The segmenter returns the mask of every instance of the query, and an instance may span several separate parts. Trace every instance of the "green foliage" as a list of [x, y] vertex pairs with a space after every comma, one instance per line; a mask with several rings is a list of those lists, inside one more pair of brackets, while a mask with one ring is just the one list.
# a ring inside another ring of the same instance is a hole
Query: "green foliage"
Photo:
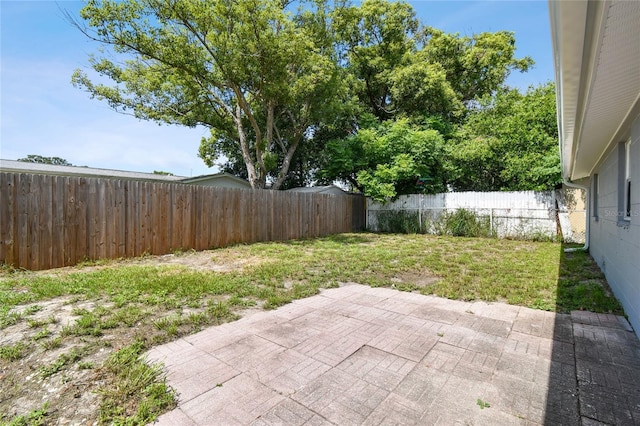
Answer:
[[448, 147], [450, 164], [449, 171], [452, 186], [457, 190], [474, 190], [479, 191], [502, 190], [546, 190], [555, 188], [561, 181], [554, 84], [549, 83], [541, 86], [529, 88], [525, 94], [521, 94], [517, 89], [502, 89], [493, 97], [485, 97], [471, 113], [454, 140]]
[[491, 405], [487, 402], [480, 399], [477, 399], [477, 405], [481, 408], [479, 409], [483, 409], [491, 407]]
[[398, 114], [416, 115], [425, 114], [442, 116], [456, 120], [462, 117], [465, 103], [486, 95], [490, 95], [498, 89], [513, 70], [526, 71], [534, 62], [529, 58], [515, 59], [515, 35], [509, 32], [483, 33], [469, 37], [446, 33], [429, 27], [423, 27], [416, 17], [413, 9], [406, 1], [388, 2], [384, 0], [365, 0], [358, 6], [337, 9], [334, 13], [334, 29], [347, 69], [353, 77], [352, 88], [362, 104], [381, 121], [398, 118]]
[[33, 411], [23, 416], [17, 416], [12, 419], [6, 426], [42, 426], [48, 424], [47, 419], [49, 407], [49, 403], [47, 402], [39, 409]]
[[[509, 141], [505, 132], [485, 133], [478, 126], [479, 118], [512, 71], [525, 71], [533, 64], [530, 58], [516, 58], [514, 33], [504, 31], [461, 36], [421, 25], [411, 5], [404, 1], [366, 0], [356, 6], [343, 2], [305, 1], [295, 4], [274, 0], [176, 0], [161, 2], [146, 0], [89, 0], [81, 12], [81, 22], [74, 21], [80, 30], [106, 48], [89, 61], [99, 78], [93, 79], [78, 69], [71, 82], [116, 110], [161, 123], [208, 127], [210, 134], [201, 141], [199, 155], [209, 167], [224, 159], [223, 170], [250, 180], [252, 187], [282, 189], [339, 179], [380, 200], [415, 191], [415, 177], [430, 177], [424, 192], [441, 191], [450, 180], [459, 188], [471, 186], [478, 175], [480, 184], [493, 188], [549, 186], [549, 177], [556, 172], [558, 159], [547, 150], [547, 140], [528, 145], [532, 138], [520, 140], [524, 151]], [[392, 138], [395, 123], [400, 127], [413, 123], [411, 139], [386, 146], [381, 163], [373, 163], [385, 136]], [[455, 127], [464, 124], [453, 149], [445, 150]], [[434, 135], [419, 135], [431, 131], [440, 132], [442, 139], [434, 146]], [[424, 150], [425, 143], [429, 147], [426, 160], [413, 150]], [[464, 125], [470, 109], [474, 118]], [[472, 170], [464, 164], [468, 155]], [[439, 122], [442, 126], [429, 125], [427, 121]], [[372, 147], [363, 143], [373, 138]]]
[[[251, 0], [228, 1], [178, 0], [163, 2], [140, 0], [89, 0], [81, 12], [82, 23], [75, 23], [85, 34], [112, 49], [90, 59], [92, 68], [100, 75], [112, 81], [114, 85], [95, 84], [84, 72], [74, 72], [73, 83], [89, 92], [91, 96], [105, 101], [116, 110], [129, 112], [142, 119], [187, 126], [203, 125], [211, 129], [211, 136], [202, 141], [200, 155], [210, 166], [221, 155], [243, 159], [251, 186], [264, 188], [267, 174], [277, 167], [274, 189], [278, 189], [286, 177], [291, 159], [299, 145], [303, 143], [309, 128], [323, 118], [339, 100], [335, 95], [341, 81], [326, 29], [326, 11], [322, 2], [314, 3], [299, 13], [288, 11], [280, 0], [255, 1]], [[121, 54], [123, 60], [111, 59]]]
[[385, 211], [380, 211], [377, 215], [376, 219], [377, 219], [378, 230], [382, 232], [409, 234], [413, 234], [422, 232], [419, 220], [418, 213], [404, 210], [387, 210]]
[[18, 159], [17, 161], [33, 163], [48, 164], [53, 165], [70, 166], [74, 165], [62, 158], [58, 157], [46, 157], [39, 155], [27, 155], [27, 157]]
[[139, 425], [152, 423], [160, 414], [176, 404], [176, 394], [166, 383], [166, 379], [159, 364], [148, 364], [142, 356], [146, 346], [140, 342], [136, 342], [112, 354], [105, 362], [103, 368], [115, 377], [116, 382], [111, 386], [101, 388], [102, 401], [100, 405], [100, 420], [105, 423], [123, 425]]
[[0, 345], [0, 359], [8, 361], [14, 361], [18, 360], [22, 358], [26, 355], [25, 352], [27, 348], [23, 342], [17, 342], [17, 343], [5, 345]]
[[[434, 193], [444, 190], [444, 175], [442, 154], [444, 141], [440, 133], [435, 130], [417, 127], [406, 120], [389, 121], [367, 128], [363, 128], [354, 135], [345, 139], [329, 141], [326, 153], [328, 162], [323, 171], [323, 177], [330, 179], [339, 179], [351, 182], [368, 196], [380, 201], [391, 199], [403, 194], [415, 193], [420, 190], [427, 193]], [[421, 187], [418, 186], [418, 178], [427, 178], [426, 184]]]
[[418, 212], [402, 210], [385, 210], [379, 211], [376, 217], [378, 230], [382, 232], [400, 233], [404, 234], [431, 233], [438, 235], [442, 235], [466, 237], [491, 237], [490, 221], [489, 217], [482, 216], [478, 216], [475, 212], [464, 209], [459, 209], [452, 212], [445, 211], [435, 217], [431, 217], [425, 214], [421, 219]]
[[469, 36], [461, 36], [457, 34], [448, 34], [434, 28], [426, 28], [424, 33], [425, 47], [420, 53], [419, 59], [431, 63], [436, 63], [441, 66], [448, 82], [460, 101], [465, 103], [484, 97], [490, 96], [501, 88], [509, 74], [513, 71], [526, 72], [533, 64], [533, 60], [528, 57], [518, 59], [514, 57], [515, 51], [515, 37], [513, 32], [503, 31], [492, 33], [486, 32]]
[[65, 367], [82, 359], [83, 354], [81, 350], [73, 349], [67, 353], [63, 353], [52, 363], [48, 365], [40, 367], [39, 371], [42, 378], [46, 379], [62, 370]]
[[490, 222], [489, 217], [479, 216], [474, 212], [464, 209], [459, 209], [452, 212], [443, 212], [442, 216], [440, 220], [442, 228], [441, 229], [442, 234], [447, 235], [463, 237], [487, 237], [491, 236]]

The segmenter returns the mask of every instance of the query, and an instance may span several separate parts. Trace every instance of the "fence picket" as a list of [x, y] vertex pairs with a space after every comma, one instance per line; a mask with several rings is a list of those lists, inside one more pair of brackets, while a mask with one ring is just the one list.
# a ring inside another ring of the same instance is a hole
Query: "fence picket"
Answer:
[[220, 188], [170, 183], [9, 173], [0, 173], [0, 262], [22, 268], [36, 270], [72, 265], [87, 259], [134, 257], [145, 253], [162, 254], [177, 249], [205, 249], [225, 246], [230, 244], [309, 237], [340, 232], [352, 232], [364, 229], [365, 214], [362, 196], [333, 196], [276, 191]]

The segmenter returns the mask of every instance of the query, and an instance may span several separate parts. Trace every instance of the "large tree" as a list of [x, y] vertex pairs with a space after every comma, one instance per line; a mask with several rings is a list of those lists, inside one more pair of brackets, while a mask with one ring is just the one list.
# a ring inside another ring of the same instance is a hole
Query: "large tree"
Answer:
[[513, 71], [526, 71], [533, 63], [530, 57], [515, 58], [515, 34], [506, 31], [481, 33], [470, 37], [445, 33], [436, 29], [422, 26], [409, 3], [401, 1], [391, 3], [385, 0], [364, 0], [360, 5], [336, 9], [333, 21], [339, 48], [343, 62], [353, 77], [353, 88], [363, 105], [381, 121], [409, 115], [423, 115], [440, 116], [458, 122], [472, 101], [495, 92]]
[[515, 58], [515, 34], [509, 31], [485, 32], [468, 36], [446, 33], [435, 28], [427, 27], [422, 34], [424, 47], [419, 53], [417, 60], [439, 65], [458, 100], [469, 106], [473, 101], [491, 96], [503, 86], [507, 78], [513, 71], [526, 72], [534, 63], [530, 57]]
[[391, 120], [378, 124], [374, 117], [370, 117], [356, 134], [341, 140], [331, 140], [326, 146], [327, 164], [322, 171], [324, 178], [346, 181], [368, 196], [380, 201], [406, 194], [420, 192], [433, 193], [445, 190], [445, 179], [443, 165], [443, 137], [438, 131], [424, 126], [418, 126], [405, 119]]
[[449, 146], [449, 173], [452, 186], [458, 190], [488, 191], [493, 190], [543, 190], [552, 189], [561, 183], [561, 172], [559, 159], [555, 88], [552, 82], [535, 87], [531, 87], [523, 94], [518, 89], [503, 88], [493, 97], [486, 96], [474, 107], [467, 120]]
[[[101, 76], [111, 80], [113, 84], [100, 84], [79, 70], [74, 73], [73, 83], [89, 92], [92, 96], [106, 101], [116, 110], [132, 114], [139, 118], [189, 126], [203, 125], [211, 129], [211, 136], [202, 142], [201, 155], [210, 166], [220, 155], [243, 160], [249, 182], [255, 188], [264, 188], [270, 171], [274, 176], [271, 188], [278, 189], [286, 179], [294, 153], [308, 136], [309, 130], [328, 115], [339, 100], [337, 87], [341, 81], [331, 43], [326, 38], [327, 17], [323, 1], [306, 4], [304, 10], [296, 14], [287, 9], [286, 0], [89, 0], [81, 12], [82, 22], [76, 23], [85, 34], [109, 47], [104, 54], [90, 58], [92, 68]], [[112, 54], [121, 55], [119, 60], [112, 59]]]
[[349, 86], [359, 102], [360, 111], [347, 135], [326, 141], [325, 155], [321, 157], [320, 177], [344, 180], [374, 198], [381, 199], [418, 191], [433, 192], [445, 190], [451, 177], [446, 171], [456, 171], [455, 166], [447, 168], [446, 151], [455, 130], [484, 99], [490, 99], [500, 91], [511, 72], [527, 70], [533, 62], [529, 57], [516, 58], [514, 34], [506, 31], [476, 34], [470, 37], [446, 33], [420, 24], [411, 6], [403, 1], [390, 3], [385, 0], [365, 0], [359, 5], [335, 10], [333, 21], [341, 63], [350, 75]]

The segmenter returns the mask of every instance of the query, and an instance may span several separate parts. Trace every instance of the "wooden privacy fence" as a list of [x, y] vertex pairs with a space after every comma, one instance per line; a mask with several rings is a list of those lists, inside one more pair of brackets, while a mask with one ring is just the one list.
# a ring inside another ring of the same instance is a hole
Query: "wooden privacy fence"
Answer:
[[73, 265], [86, 259], [133, 257], [145, 254], [164, 254], [180, 249], [200, 250], [242, 243], [296, 239], [363, 230], [365, 225], [365, 202], [363, 196], [219, 188], [173, 183], [9, 173], [0, 173], [0, 261], [16, 267], [37, 270]]

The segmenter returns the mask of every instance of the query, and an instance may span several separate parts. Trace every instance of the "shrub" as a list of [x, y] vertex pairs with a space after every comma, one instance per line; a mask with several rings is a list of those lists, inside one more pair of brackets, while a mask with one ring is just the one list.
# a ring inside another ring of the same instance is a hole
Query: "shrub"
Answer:
[[378, 232], [398, 233], [413, 234], [421, 232], [418, 212], [399, 210], [380, 211], [377, 216], [378, 226]]
[[472, 211], [464, 209], [459, 209], [452, 212], [444, 212], [441, 218], [440, 232], [446, 235], [468, 237], [488, 237], [492, 235], [489, 216], [480, 216]]

